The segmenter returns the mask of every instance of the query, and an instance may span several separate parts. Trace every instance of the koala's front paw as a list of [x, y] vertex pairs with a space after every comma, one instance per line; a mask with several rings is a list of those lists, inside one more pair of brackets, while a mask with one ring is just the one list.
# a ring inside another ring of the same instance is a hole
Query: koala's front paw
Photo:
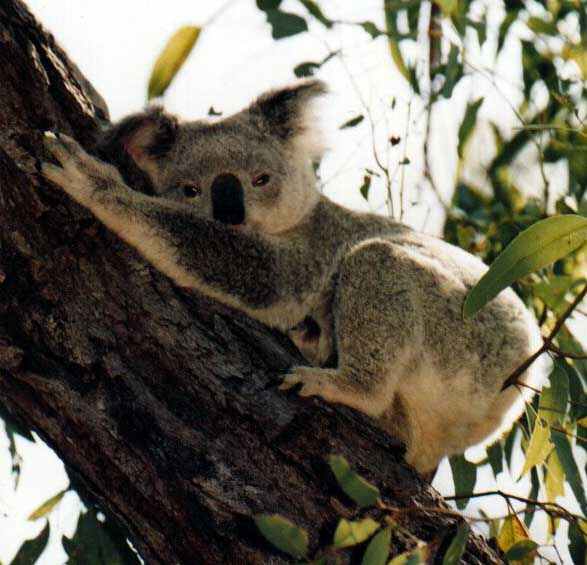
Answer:
[[332, 400], [333, 396], [338, 396], [335, 394], [336, 386], [333, 380], [335, 371], [327, 369], [322, 369], [310, 367], [295, 367], [285, 376], [283, 381], [279, 388], [281, 390], [288, 390], [299, 384], [302, 385], [299, 391], [299, 395], [304, 397], [313, 396], [320, 396], [328, 400]]
[[45, 132], [45, 146], [50, 153], [61, 166], [46, 162], [42, 164], [41, 169], [43, 176], [54, 184], [60, 187], [79, 203], [87, 206], [90, 202], [101, 194], [115, 190], [123, 182], [121, 176], [115, 168], [87, 154], [75, 140], [63, 134], [56, 135], [50, 132]]

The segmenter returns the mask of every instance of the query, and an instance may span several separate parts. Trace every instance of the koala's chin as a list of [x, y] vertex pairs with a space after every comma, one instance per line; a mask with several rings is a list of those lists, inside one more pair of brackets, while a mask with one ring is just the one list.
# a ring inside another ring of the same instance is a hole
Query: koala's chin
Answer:
[[[310, 79], [264, 94], [241, 112], [217, 122], [181, 122], [157, 108], [131, 116], [106, 131], [97, 148], [98, 155], [125, 170], [124, 179], [115, 167], [85, 153], [73, 140], [63, 135], [46, 141], [59, 166], [45, 162], [43, 171], [47, 179], [67, 192], [177, 284], [190, 287], [291, 335], [308, 359], [309, 365], [292, 368], [283, 381], [282, 390], [299, 385], [299, 394], [347, 405], [371, 416], [380, 427], [406, 443], [406, 460], [422, 473], [431, 473], [443, 456], [461, 453], [469, 446], [496, 436], [521, 414], [524, 398], [515, 388], [500, 390], [507, 376], [540, 345], [540, 331], [522, 303], [511, 290], [504, 291], [471, 320], [462, 320], [461, 309], [467, 292], [487, 270], [481, 261], [460, 249], [381, 216], [350, 211], [319, 194], [311, 165], [321, 151], [310, 110], [314, 100], [326, 92], [324, 83]], [[543, 373], [533, 366], [519, 380], [535, 388]], [[132, 179], [141, 179], [143, 193], [129, 188]]]

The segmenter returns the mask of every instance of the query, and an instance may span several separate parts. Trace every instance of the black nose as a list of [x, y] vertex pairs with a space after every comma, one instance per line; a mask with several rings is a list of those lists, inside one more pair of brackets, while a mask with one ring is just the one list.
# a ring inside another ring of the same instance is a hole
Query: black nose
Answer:
[[237, 177], [227, 172], [216, 177], [211, 185], [213, 213], [214, 219], [226, 224], [235, 225], [243, 224], [245, 218], [244, 195], [243, 189], [241, 184]]

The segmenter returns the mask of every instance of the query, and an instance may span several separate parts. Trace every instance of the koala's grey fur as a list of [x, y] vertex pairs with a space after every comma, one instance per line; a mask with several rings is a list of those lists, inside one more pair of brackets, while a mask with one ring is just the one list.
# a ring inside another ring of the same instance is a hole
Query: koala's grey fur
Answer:
[[[301, 395], [315, 395], [356, 408], [376, 419], [381, 426], [407, 444], [407, 461], [424, 473], [433, 470], [443, 456], [458, 453], [500, 431], [522, 412], [522, 397], [514, 387], [501, 392], [503, 382], [540, 344], [539, 330], [524, 306], [511, 290], [504, 291], [471, 320], [463, 320], [461, 310], [465, 295], [487, 269], [482, 262], [464, 251], [384, 217], [350, 211], [318, 194], [311, 161], [321, 152], [308, 111], [311, 101], [326, 90], [322, 82], [311, 80], [265, 94], [246, 109], [221, 121], [181, 123], [158, 109], [131, 116], [108, 131], [100, 149], [102, 156], [130, 159], [148, 182], [152, 196], [129, 189], [117, 169], [85, 153], [74, 141], [64, 136], [48, 138], [48, 147], [61, 166], [45, 163], [44, 173], [178, 284], [196, 289], [292, 336], [313, 366], [294, 368], [284, 379], [283, 389], [301, 383]], [[539, 371], [531, 368], [520, 380], [535, 386]], [[336, 353], [336, 369], [322, 366]]]

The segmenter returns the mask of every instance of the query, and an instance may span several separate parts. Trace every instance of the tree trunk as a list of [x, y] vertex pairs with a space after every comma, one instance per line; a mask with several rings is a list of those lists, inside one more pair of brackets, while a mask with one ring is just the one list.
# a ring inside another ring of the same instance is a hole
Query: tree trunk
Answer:
[[[282, 563], [289, 559], [265, 541], [251, 519], [258, 512], [279, 512], [309, 530], [311, 549], [329, 544], [339, 517], [354, 517], [357, 508], [341, 494], [325, 460], [329, 453], [342, 454], [363, 475], [378, 486], [387, 505], [405, 509], [394, 516], [401, 530], [428, 542], [439, 556], [447, 544], [440, 542], [459, 520], [433, 510], [445, 508], [439, 495], [402, 462], [402, 447], [354, 412], [280, 393], [275, 386], [288, 367], [301, 359], [286, 338], [234, 312], [177, 288], [76, 204], [41, 181], [36, 168], [43, 157], [42, 133], [49, 129], [64, 131], [89, 147], [100, 124], [108, 115], [104, 102], [19, 0], [3, 0], [0, 6], [0, 402], [8, 412], [36, 430], [50, 444], [101, 506], [125, 524], [133, 543], [147, 563]], [[471, 537], [464, 560], [469, 563], [502, 562], [481, 538]], [[409, 534], [393, 537], [394, 554], [410, 545]]]

